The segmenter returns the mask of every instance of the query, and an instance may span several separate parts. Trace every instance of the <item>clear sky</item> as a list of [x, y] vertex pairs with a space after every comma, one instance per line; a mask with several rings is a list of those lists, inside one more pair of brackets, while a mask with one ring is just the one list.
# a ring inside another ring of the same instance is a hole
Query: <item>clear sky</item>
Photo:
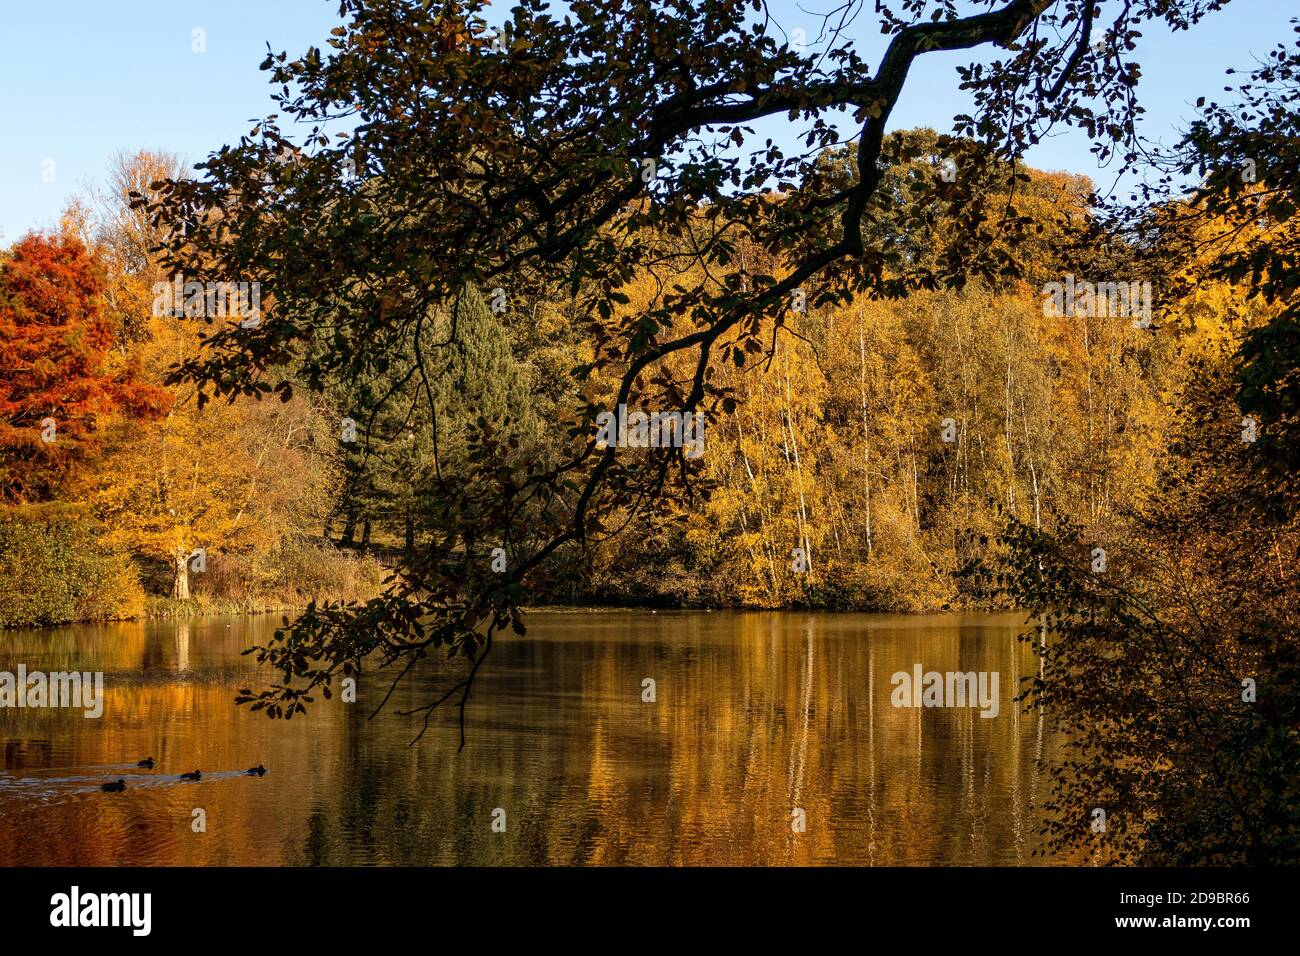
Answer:
[[[267, 46], [297, 54], [311, 44], [322, 45], [337, 20], [337, 0], [0, 0], [0, 242], [8, 244], [30, 229], [52, 226], [69, 199], [102, 180], [110, 157], [117, 151], [154, 148], [176, 153], [193, 162], [244, 133], [272, 107], [265, 74], [257, 69]], [[1293, 36], [1287, 20], [1300, 14], [1298, 0], [1234, 0], [1225, 11], [1212, 15], [1189, 34], [1173, 36], [1152, 25], [1138, 52], [1144, 73], [1140, 91], [1147, 112], [1145, 135], [1170, 140], [1199, 95], [1214, 96], [1223, 88], [1226, 67], [1250, 67], [1254, 57]], [[956, 91], [955, 65], [969, 61], [970, 54], [921, 57], [894, 114], [894, 127], [931, 126], [944, 132], [968, 104]], [[1039, 145], [1027, 158], [1035, 167], [1085, 173], [1104, 183], [1083, 137], [1063, 136]], [[821, 12], [837, 6], [840, 0], [774, 0], [773, 8], [788, 31], [802, 27], [810, 39], [816, 36]], [[884, 47], [869, 3], [854, 33], [860, 55], [872, 63]], [[201, 30], [205, 52], [195, 52], [195, 30]]]

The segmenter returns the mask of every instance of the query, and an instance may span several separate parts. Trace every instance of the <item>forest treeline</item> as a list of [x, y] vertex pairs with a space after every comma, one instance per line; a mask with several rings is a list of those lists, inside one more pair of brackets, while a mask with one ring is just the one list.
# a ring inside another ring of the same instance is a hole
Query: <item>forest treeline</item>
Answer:
[[[1091, 183], [1076, 175], [1005, 169], [986, 188], [987, 208], [1015, 205], [1020, 239], [992, 252], [1017, 259], [1022, 278], [1009, 287], [974, 279], [963, 288], [825, 303], [811, 287], [793, 303], [769, 350], [722, 361], [716, 385], [734, 395], [735, 414], [705, 420], [703, 469], [688, 495], [625, 511], [617, 533], [586, 557], [560, 555], [546, 599], [573, 602], [916, 611], [987, 604], [957, 573], [1011, 517], [1037, 527], [1079, 526], [1097, 543], [1125, 537], [1128, 519], [1152, 497], [1188, 393], [1210, 369], [1224, 370], [1246, 334], [1271, 316], [1225, 282], [1186, 286], [1098, 230], [1089, 206]], [[468, 438], [481, 420], [509, 423], [500, 439], [503, 459], [554, 459], [585, 425], [568, 404], [576, 389], [597, 405], [609, 398], [610, 382], [578, 380], [591, 348], [577, 298], [555, 289], [468, 289], [438, 320], [449, 347], [432, 350], [434, 396], [423, 396], [403, 361], [342, 386], [298, 389], [290, 399], [200, 403], [191, 386], [167, 384], [168, 370], [198, 356], [205, 322], [159, 292], [182, 279], [162, 274], [151, 251], [159, 237], [130, 195], [184, 171], [173, 157], [146, 152], [118, 158], [105, 187], [69, 209], [57, 229], [24, 237], [0, 254], [0, 430], [4, 507], [0, 515], [0, 621], [8, 625], [139, 616], [149, 595], [249, 607], [287, 607], [317, 598], [362, 599], [378, 592], [386, 571], [369, 554], [408, 556], [439, 526], [428, 489], [484, 448]], [[942, 160], [934, 132], [919, 129], [890, 137], [899, 155], [872, 224], [905, 266], [950, 255], [943, 221], [922, 217], [914, 192]], [[1163, 304], [1157, 321], [1100, 297], [1094, 308], [1052, 308], [1051, 284], [1148, 283]], [[664, 268], [633, 277], [623, 289], [627, 314], [653, 308], [673, 284], [716, 281], [693, 263], [676, 272], [667, 254]], [[742, 280], [781, 268], [741, 242], [731, 268]], [[851, 165], [852, 148], [825, 153], [820, 174], [833, 178]], [[305, 377], [287, 363], [277, 375]]]

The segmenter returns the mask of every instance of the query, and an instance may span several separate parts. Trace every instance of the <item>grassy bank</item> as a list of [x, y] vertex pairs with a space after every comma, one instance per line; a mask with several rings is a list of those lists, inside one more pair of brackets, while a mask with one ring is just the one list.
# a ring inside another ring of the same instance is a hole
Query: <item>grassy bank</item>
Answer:
[[296, 603], [268, 598], [234, 598], [202, 595], [183, 600], [159, 596], [146, 597], [141, 617], [145, 619], [180, 619], [192, 617], [224, 615], [273, 614], [302, 611], [310, 601]]
[[182, 601], [168, 597], [172, 585], [170, 565], [154, 556], [133, 554], [106, 544], [102, 527], [83, 509], [61, 503], [0, 509], [0, 627], [57, 626], [62, 624], [221, 614], [272, 613], [299, 610], [313, 601], [364, 601], [379, 593], [388, 571], [374, 558], [337, 549], [319, 538], [290, 540], [271, 550], [243, 554], [214, 551], [208, 555], [204, 571], [190, 574], [190, 598]]

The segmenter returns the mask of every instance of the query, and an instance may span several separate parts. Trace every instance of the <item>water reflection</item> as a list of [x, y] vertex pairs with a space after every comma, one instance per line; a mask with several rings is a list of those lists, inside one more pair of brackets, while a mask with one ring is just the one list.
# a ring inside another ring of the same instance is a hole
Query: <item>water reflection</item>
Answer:
[[[276, 627], [270, 618], [219, 618], [0, 634], [0, 670], [104, 670], [106, 711], [97, 721], [59, 710], [0, 710], [4, 758], [0, 781], [0, 860], [39, 864], [1029, 864], [1046, 780], [1039, 770], [1053, 743], [1040, 718], [1011, 703], [1020, 678], [1037, 666], [1031, 653], [1014, 640], [1022, 619], [1004, 616], [902, 616], [765, 613], [564, 612], [531, 614], [529, 639], [499, 643], [467, 713], [468, 747], [458, 755], [455, 711], [444, 713], [415, 744], [418, 722], [389, 713], [367, 719], [388, 686], [379, 674], [363, 679], [356, 705], [333, 700], [287, 723], [233, 707], [235, 689], [258, 681], [255, 663], [238, 652]], [[997, 671], [1002, 676], [999, 717], [984, 720], [974, 708], [894, 708], [889, 677], [919, 663], [929, 670]], [[455, 672], [436, 664], [395, 695], [389, 710], [419, 706]], [[792, 809], [805, 810], [807, 832], [792, 832]], [[207, 833], [190, 829], [196, 807], [206, 811]], [[495, 809], [506, 810], [506, 833], [490, 829]], [[103, 793], [98, 785], [123, 777], [124, 793]], [[642, 700], [646, 677], [655, 680], [655, 702]], [[242, 774], [261, 762], [271, 771], [264, 779]], [[134, 767], [146, 755], [158, 758], [153, 772]], [[177, 777], [198, 767], [204, 774], [196, 784]]]

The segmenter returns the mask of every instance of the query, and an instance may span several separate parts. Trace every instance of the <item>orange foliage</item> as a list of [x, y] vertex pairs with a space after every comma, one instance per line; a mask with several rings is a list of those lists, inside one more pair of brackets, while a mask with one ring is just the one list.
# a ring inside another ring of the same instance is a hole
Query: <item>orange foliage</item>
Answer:
[[168, 392], [140, 381], [137, 368], [114, 361], [117, 324], [103, 312], [101, 299], [102, 267], [80, 240], [67, 232], [52, 236], [30, 234], [14, 245], [0, 267], [0, 438], [0, 495], [10, 500], [48, 499], [72, 464], [94, 453], [100, 416], [118, 413], [135, 418], [155, 418], [170, 404]]

